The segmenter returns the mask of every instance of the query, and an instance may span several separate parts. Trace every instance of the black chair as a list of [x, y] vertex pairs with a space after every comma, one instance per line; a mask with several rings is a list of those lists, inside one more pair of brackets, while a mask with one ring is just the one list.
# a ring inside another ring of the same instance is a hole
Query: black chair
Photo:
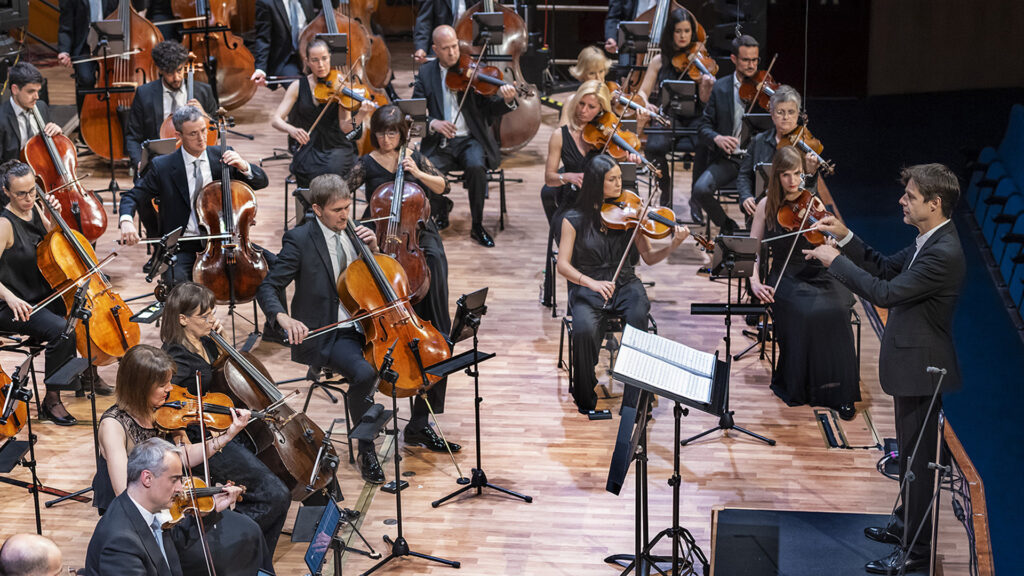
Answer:
[[[487, 171], [487, 183], [497, 182], [499, 185], [500, 200], [499, 223], [499, 230], [504, 230], [505, 226], [505, 217], [507, 213], [506, 196], [506, 183], [521, 183], [524, 181], [520, 178], [506, 178], [504, 169], [500, 167], [496, 169]], [[454, 170], [449, 172], [445, 173], [445, 177], [452, 183], [461, 183], [465, 188], [465, 176], [463, 171], [458, 170]], [[484, 197], [489, 199], [489, 185], [488, 190]]]
[[[567, 370], [569, 382], [569, 392], [572, 393], [574, 389], [574, 363], [573, 328], [571, 310], [568, 310], [561, 323], [558, 368]], [[619, 347], [619, 341], [615, 338], [615, 334], [621, 334], [625, 327], [625, 321], [622, 316], [609, 314], [605, 326], [604, 334], [602, 338], [604, 349], [608, 350], [611, 356], [610, 365], [614, 365], [615, 355]], [[650, 332], [658, 334], [657, 325], [652, 315], [648, 314], [648, 327]], [[613, 398], [606, 384], [600, 384], [603, 394], [602, 398], [607, 399]], [[567, 354], [563, 355], [566, 350], [565, 344], [568, 336]]]
[[34, 357], [43, 352], [46, 346], [32, 338], [13, 332], [0, 331], [0, 340], [7, 341], [0, 343], [0, 352], [10, 352], [24, 355], [26, 357], [33, 357], [33, 361], [30, 365], [30, 378], [32, 383], [37, 413], [40, 413], [41, 402], [38, 388], [36, 371], [34, 365]]

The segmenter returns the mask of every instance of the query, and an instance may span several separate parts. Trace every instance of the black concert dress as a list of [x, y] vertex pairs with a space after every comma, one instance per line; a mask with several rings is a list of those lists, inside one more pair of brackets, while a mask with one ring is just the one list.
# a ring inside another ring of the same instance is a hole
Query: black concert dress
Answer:
[[358, 154], [356, 144], [350, 140], [341, 129], [337, 120], [337, 104], [333, 102], [322, 104], [315, 101], [308, 79], [299, 82], [299, 94], [288, 119], [290, 124], [309, 131], [325, 106], [329, 107], [310, 135], [310, 141], [295, 152], [290, 168], [298, 186], [307, 187], [312, 179], [321, 174], [334, 173], [346, 178]]

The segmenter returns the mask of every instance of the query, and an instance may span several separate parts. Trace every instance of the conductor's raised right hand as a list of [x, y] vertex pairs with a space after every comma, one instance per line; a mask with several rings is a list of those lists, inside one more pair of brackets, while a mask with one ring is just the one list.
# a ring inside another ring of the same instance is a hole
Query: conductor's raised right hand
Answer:
[[294, 319], [284, 313], [278, 313], [276, 319], [279, 326], [287, 333], [289, 343], [293, 345], [297, 345], [301, 343], [308, 334], [309, 330], [307, 326], [300, 321]]

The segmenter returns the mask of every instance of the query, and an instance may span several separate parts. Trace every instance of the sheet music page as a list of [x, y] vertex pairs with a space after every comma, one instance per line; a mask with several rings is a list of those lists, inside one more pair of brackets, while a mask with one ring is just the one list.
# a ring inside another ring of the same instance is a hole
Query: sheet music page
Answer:
[[628, 325], [624, 330], [621, 343], [623, 347], [637, 349], [646, 354], [675, 365], [705, 378], [712, 378], [715, 364], [715, 355], [703, 352], [665, 338], [635, 328]]
[[655, 392], [671, 398], [675, 396], [710, 404], [711, 398], [712, 379], [700, 376], [666, 361], [645, 354], [637, 349], [623, 346], [618, 352], [613, 370], [614, 375], [651, 385], [655, 388]]

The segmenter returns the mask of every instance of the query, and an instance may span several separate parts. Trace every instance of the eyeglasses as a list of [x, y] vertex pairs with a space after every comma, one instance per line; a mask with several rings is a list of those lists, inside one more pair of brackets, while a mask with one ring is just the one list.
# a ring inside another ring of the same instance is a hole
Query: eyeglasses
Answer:
[[399, 130], [390, 129], [383, 131], [379, 132], [378, 134], [384, 137], [393, 138], [401, 136]]
[[799, 115], [799, 110], [793, 110], [775, 109], [772, 113], [777, 116], [784, 118], [791, 117]]
[[215, 310], [211, 310], [204, 314], [196, 314], [189, 316], [192, 318], [198, 318], [208, 323], [212, 322], [215, 316]]
[[28, 190], [22, 191], [13, 192], [12, 195], [15, 199], [19, 199], [19, 200], [37, 196], [37, 190], [34, 188]]

